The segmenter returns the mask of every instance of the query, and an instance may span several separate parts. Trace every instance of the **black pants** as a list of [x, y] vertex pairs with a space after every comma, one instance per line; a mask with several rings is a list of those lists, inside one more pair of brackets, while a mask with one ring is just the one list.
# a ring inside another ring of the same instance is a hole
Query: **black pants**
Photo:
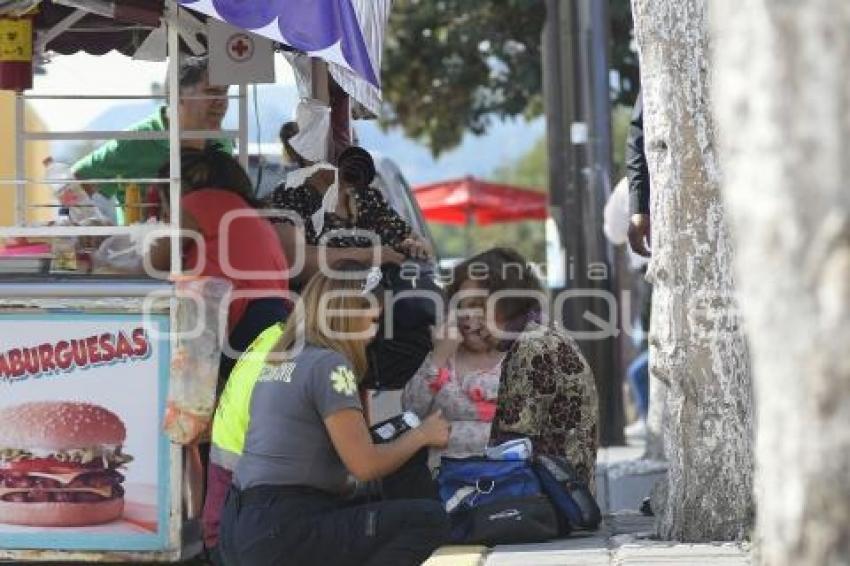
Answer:
[[222, 557], [219, 546], [214, 547], [206, 549], [206, 558], [208, 562], [214, 566], [227, 566]]
[[231, 489], [222, 515], [220, 549], [226, 566], [416, 566], [426, 560], [432, 552], [448, 540], [448, 520], [440, 502], [426, 499], [396, 500], [350, 506], [343, 499], [308, 488], [284, 488], [272, 486], [260, 486], [241, 492]]
[[428, 448], [423, 448], [395, 472], [380, 480], [380, 491], [382, 499], [386, 500], [409, 499], [428, 499], [440, 501], [437, 485], [428, 466]]

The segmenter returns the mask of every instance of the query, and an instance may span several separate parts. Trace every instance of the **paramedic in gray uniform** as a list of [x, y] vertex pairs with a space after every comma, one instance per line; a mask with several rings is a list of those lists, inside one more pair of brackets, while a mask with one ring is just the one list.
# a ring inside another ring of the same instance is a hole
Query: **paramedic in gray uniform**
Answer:
[[450, 427], [438, 412], [430, 416], [420, 426], [385, 444], [373, 444], [357, 386], [367, 367], [365, 347], [374, 336], [381, 311], [371, 290], [373, 278], [365, 275], [368, 268], [349, 259], [333, 268], [345, 274], [333, 278], [320, 272], [310, 280], [279, 342], [268, 353], [251, 394], [247, 433], [221, 519], [220, 546], [224, 562], [230, 566], [307, 565], [328, 566], [382, 565], [391, 566], [419, 565], [448, 538], [448, 520], [440, 502], [432, 499], [403, 499], [353, 505], [348, 497], [351, 476], [364, 482], [390, 476], [423, 448], [446, 446]]

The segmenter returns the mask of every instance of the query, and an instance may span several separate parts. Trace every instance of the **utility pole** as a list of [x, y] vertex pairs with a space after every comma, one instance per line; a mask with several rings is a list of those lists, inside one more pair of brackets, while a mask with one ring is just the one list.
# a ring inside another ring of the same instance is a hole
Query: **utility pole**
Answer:
[[[551, 214], [556, 223], [565, 255], [565, 289], [553, 289], [557, 293], [566, 290], [577, 291], [577, 295], [565, 302], [562, 314], [564, 325], [569, 331], [604, 334], [604, 330], [587, 319], [587, 315], [606, 321], [618, 320], [619, 301], [613, 292], [615, 285], [610, 251], [602, 232], [602, 209], [610, 191], [611, 151], [610, 98], [608, 80], [608, 0], [546, 0], [547, 18], [543, 34], [544, 84], [549, 152]], [[578, 340], [595, 376], [600, 402], [600, 441], [603, 446], [623, 444], [622, 370], [616, 346], [616, 335]], [[613, 301], [606, 301], [603, 296], [613, 297]]]

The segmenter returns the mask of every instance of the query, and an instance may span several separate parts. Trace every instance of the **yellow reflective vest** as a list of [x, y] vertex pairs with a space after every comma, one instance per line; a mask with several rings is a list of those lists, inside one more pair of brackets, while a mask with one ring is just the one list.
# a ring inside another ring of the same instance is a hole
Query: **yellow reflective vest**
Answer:
[[217, 407], [213, 421], [210, 458], [212, 462], [229, 470], [233, 470], [243, 451], [246, 435], [249, 427], [251, 399], [255, 385], [265, 366], [268, 356], [282, 337], [285, 325], [278, 323], [270, 327], [260, 334], [243, 354], [232, 370]]

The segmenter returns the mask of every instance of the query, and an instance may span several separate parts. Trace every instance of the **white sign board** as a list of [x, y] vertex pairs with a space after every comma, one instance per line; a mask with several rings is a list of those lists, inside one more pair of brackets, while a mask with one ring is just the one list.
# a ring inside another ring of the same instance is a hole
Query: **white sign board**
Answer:
[[209, 80], [211, 85], [230, 85], [275, 82], [273, 41], [217, 20], [211, 19], [208, 23], [209, 59]]

